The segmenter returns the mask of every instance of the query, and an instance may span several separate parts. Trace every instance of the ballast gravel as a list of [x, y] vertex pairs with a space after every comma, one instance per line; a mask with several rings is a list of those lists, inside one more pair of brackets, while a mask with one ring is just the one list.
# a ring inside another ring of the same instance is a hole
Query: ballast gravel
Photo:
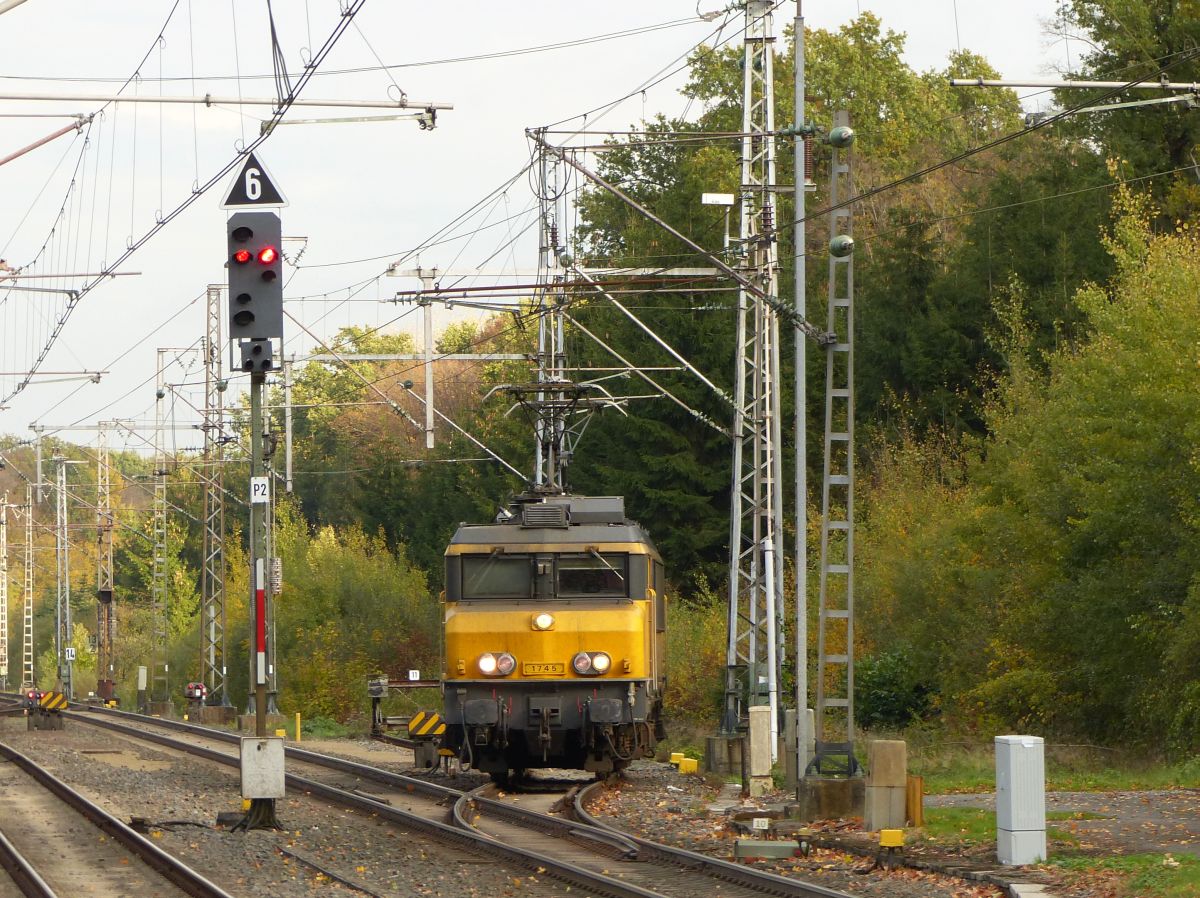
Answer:
[[[240, 785], [237, 771], [200, 758], [186, 757], [69, 719], [63, 731], [27, 731], [23, 717], [0, 718], [0, 740], [50, 769], [58, 777], [126, 822], [135, 817], [147, 820], [149, 835], [161, 848], [177, 856], [233, 895], [280, 898], [320, 895], [439, 896], [506, 896], [580, 896], [580, 890], [439, 842], [366, 815], [303, 796], [293, 796], [277, 801], [277, 813], [285, 831], [236, 832], [215, 825], [218, 813], [241, 811]], [[354, 890], [328, 878], [303, 861], [310, 861], [362, 888]]]
[[[711, 810], [720, 792], [699, 776], [679, 774], [671, 765], [653, 762], [635, 762], [611, 790], [606, 791], [592, 807], [592, 813], [600, 820], [641, 837], [730, 861], [734, 860], [734, 842], [738, 837], [728, 815]], [[873, 860], [843, 852], [813, 848], [807, 857], [752, 862], [753, 867], [851, 894], [883, 898], [1004, 898], [1006, 893], [994, 886], [901, 867], [870, 870]]]

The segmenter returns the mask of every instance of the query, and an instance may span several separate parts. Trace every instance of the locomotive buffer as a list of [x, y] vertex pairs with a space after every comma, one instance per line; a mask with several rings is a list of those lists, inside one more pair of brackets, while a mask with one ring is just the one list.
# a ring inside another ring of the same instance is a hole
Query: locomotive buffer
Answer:
[[[382, 675], [368, 678], [368, 691], [372, 705], [372, 718], [371, 737], [414, 750], [414, 766], [427, 769], [437, 766], [441, 757], [453, 756], [453, 752], [445, 752], [440, 748], [446, 727], [438, 711], [416, 710], [409, 716], [388, 716], [383, 714], [382, 703], [391, 690], [402, 691], [424, 688], [442, 689], [442, 680], [421, 680], [419, 671], [410, 669], [408, 680], [391, 680]], [[404, 727], [408, 738], [392, 735], [386, 731], [393, 727]]]

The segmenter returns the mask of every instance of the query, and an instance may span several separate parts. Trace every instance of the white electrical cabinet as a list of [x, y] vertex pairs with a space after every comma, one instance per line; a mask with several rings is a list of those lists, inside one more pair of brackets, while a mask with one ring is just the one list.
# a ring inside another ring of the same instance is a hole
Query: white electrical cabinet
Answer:
[[1044, 754], [1044, 739], [1034, 736], [1007, 735], [995, 737], [997, 840], [998, 861], [1008, 866], [1042, 862], [1046, 857], [1046, 832]]
[[276, 799], [285, 797], [285, 754], [284, 739], [276, 737], [241, 737], [241, 765], [242, 797], [248, 799]]

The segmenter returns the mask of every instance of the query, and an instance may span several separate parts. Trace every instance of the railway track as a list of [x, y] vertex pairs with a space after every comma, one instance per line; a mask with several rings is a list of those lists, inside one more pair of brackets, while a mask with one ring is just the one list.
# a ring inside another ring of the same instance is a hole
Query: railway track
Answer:
[[19, 895], [29, 898], [120, 898], [134, 894], [179, 898], [232, 898], [227, 892], [161, 849], [22, 754], [0, 742], [0, 862]]
[[[591, 817], [585, 808], [597, 785], [576, 794], [574, 803], [560, 800], [562, 795], [503, 793], [489, 785], [469, 792], [288, 745], [289, 787], [423, 832], [461, 847], [504, 859], [587, 890], [587, 894], [632, 898], [690, 898], [697, 895], [743, 898], [766, 895], [788, 898], [846, 898], [845, 893], [662, 845], [619, 832]], [[192, 724], [103, 709], [89, 709], [70, 718], [232, 766], [239, 764], [236, 754], [222, 749], [239, 743], [239, 735]], [[161, 730], [189, 735], [186, 742]], [[560, 813], [547, 812], [557, 803]]]

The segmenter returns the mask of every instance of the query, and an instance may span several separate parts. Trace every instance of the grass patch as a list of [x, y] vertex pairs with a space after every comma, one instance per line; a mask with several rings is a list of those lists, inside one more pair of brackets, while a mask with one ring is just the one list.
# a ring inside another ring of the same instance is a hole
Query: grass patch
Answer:
[[351, 734], [351, 728], [330, 718], [317, 716], [302, 720], [302, 733], [305, 738], [320, 739], [343, 738]]
[[1141, 898], [1200, 898], [1200, 859], [1189, 855], [1134, 854], [1115, 858], [1072, 857], [1052, 858], [1050, 864], [1070, 873], [1072, 880], [1085, 884], [1099, 873], [1108, 874], [1105, 879], [1116, 880], [1114, 892], [1119, 896], [1137, 896]]
[[[997, 836], [995, 811], [977, 808], [926, 808], [924, 814], [923, 838], [943, 846], [954, 846], [967, 847], [984, 843], [995, 844]], [[1054, 827], [1047, 827], [1047, 841], [1063, 845], [1077, 845], [1079, 840], [1074, 834]], [[1055, 812], [1048, 815], [1048, 819], [1089, 819], [1066, 812]]]
[[924, 836], [929, 840], [949, 844], [974, 844], [987, 841], [994, 841], [996, 837], [995, 812], [989, 810], [973, 808], [927, 808], [924, 813]]
[[[1123, 756], [1097, 747], [1083, 746], [1062, 746], [1051, 743], [1046, 745], [1046, 788], [1050, 791], [1137, 791], [1159, 789], [1200, 787], [1200, 757], [1170, 764]], [[939, 743], [921, 745], [918, 738], [909, 741], [909, 769], [913, 774], [924, 776], [926, 794], [938, 794], [993, 791], [995, 786], [994, 750], [990, 744]]]

